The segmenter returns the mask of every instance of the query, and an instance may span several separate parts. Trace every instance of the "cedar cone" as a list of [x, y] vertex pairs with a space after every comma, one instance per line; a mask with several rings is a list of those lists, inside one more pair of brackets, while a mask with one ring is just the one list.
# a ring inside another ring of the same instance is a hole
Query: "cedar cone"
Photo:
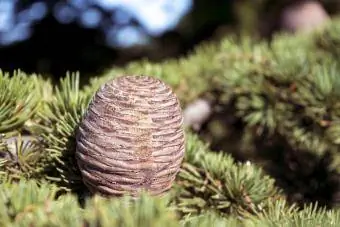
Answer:
[[299, 1], [287, 6], [283, 11], [281, 17], [281, 28], [290, 32], [307, 32], [312, 31], [319, 27], [330, 19], [326, 11], [320, 2], [307, 0], [308, 1]]
[[82, 120], [77, 131], [77, 137], [76, 158], [84, 183], [92, 193], [96, 193], [106, 196], [120, 196], [127, 193], [136, 197], [141, 190], [149, 191], [153, 196], [162, 194], [170, 189], [180, 168], [185, 153], [185, 143], [182, 112], [179, 101], [169, 86], [154, 77], [142, 76], [123, 76], [105, 83], [94, 95]]

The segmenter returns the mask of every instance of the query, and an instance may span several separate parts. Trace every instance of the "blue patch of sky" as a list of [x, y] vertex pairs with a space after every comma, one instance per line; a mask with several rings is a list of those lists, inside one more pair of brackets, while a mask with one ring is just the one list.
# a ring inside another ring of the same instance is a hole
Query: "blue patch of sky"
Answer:
[[[102, 7], [108, 10], [112, 10], [112, 25], [106, 25], [101, 29], [105, 32], [107, 44], [111, 46], [122, 47], [129, 47], [138, 44], [145, 44], [147, 41], [147, 35], [158, 36], [170, 29], [172, 29], [177, 25], [179, 21], [192, 7], [192, 0], [71, 0], [66, 3], [59, 2], [55, 6], [52, 12], [55, 18], [61, 23], [69, 23], [77, 21], [83, 26], [87, 28], [95, 28], [99, 26], [103, 16], [100, 10], [92, 6]], [[27, 8], [15, 15], [15, 5], [18, 0], [0, 0], [0, 45], [6, 45], [11, 43], [25, 40], [30, 37], [31, 33], [30, 27], [32, 23], [42, 20], [46, 15], [48, 11], [47, 7], [44, 1], [34, 3]], [[143, 27], [147, 34], [140, 28], [128, 25], [132, 18], [136, 19]]]

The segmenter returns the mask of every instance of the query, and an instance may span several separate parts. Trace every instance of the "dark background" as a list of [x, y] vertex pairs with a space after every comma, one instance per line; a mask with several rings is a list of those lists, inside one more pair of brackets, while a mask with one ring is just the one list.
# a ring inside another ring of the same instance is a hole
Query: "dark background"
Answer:
[[[82, 75], [96, 75], [106, 68], [115, 65], [122, 65], [130, 61], [142, 58], [148, 58], [153, 61], [158, 61], [165, 58], [174, 57], [184, 54], [198, 43], [210, 37], [219, 26], [232, 24], [234, 18], [232, 10], [233, 1], [223, 0], [209, 2], [203, 1], [180, 0], [188, 3], [187, 10], [180, 18], [175, 27], [168, 26], [164, 23], [164, 29], [147, 29], [144, 24], [121, 6], [111, 7], [101, 7], [95, 0], [57, 1], [52, 0], [47, 4], [40, 1], [7, 1], [16, 3], [11, 7], [0, 2], [0, 22], [2, 13], [7, 9], [6, 14], [11, 14], [11, 20], [0, 27], [8, 27], [0, 32], [0, 68], [8, 72], [19, 68], [28, 73], [39, 73], [48, 74], [54, 77], [64, 76], [66, 71], [81, 71]], [[141, 34], [137, 39], [140, 43], [133, 43], [133, 33], [129, 32], [122, 35], [119, 32], [125, 29], [134, 29]], [[150, 10], [149, 15], [154, 12], [155, 16], [148, 16], [152, 20], [158, 20], [159, 10]], [[82, 16], [87, 12], [93, 13], [89, 16], [87, 25], [82, 22]], [[150, 7], [153, 1], [139, 1], [146, 2], [143, 7]], [[168, 9], [172, 15], [180, 14], [179, 11]], [[117, 41], [119, 35], [123, 36], [124, 43]], [[100, 15], [100, 19], [96, 19], [93, 12]], [[111, 2], [120, 2], [124, 5], [125, 0]], [[161, 0], [157, 2], [173, 2]]]
[[[210, 40], [217, 40], [228, 33], [237, 34], [247, 33], [256, 38], [270, 38], [273, 33], [279, 30], [280, 12], [284, 6], [301, 1], [227, 0], [157, 0], [152, 1], [142, 0], [104, 0], [34, 1], [2, 0], [0, 4], [0, 68], [5, 71], [20, 69], [28, 73], [38, 73], [58, 78], [65, 75], [66, 71], [81, 71], [82, 78], [97, 75], [109, 67], [120, 66], [137, 59], [146, 58], [152, 61], [160, 61], [166, 58], [173, 58], [187, 54], [190, 50], [203, 41]], [[334, 15], [338, 10], [339, 1], [319, 1], [329, 15]], [[170, 16], [177, 19], [162, 19], [162, 10]], [[148, 25], [145, 21], [152, 22], [162, 28], [157, 30], [155, 26]], [[138, 9], [132, 10], [128, 3], [135, 6], [140, 5]], [[161, 3], [165, 3], [159, 7], [154, 6]], [[146, 15], [141, 11], [147, 11]]]

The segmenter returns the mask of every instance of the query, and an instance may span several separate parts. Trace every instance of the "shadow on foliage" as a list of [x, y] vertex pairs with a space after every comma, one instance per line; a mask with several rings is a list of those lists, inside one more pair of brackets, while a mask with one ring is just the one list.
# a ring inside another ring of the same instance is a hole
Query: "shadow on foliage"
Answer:
[[288, 142], [285, 137], [276, 132], [270, 136], [266, 136], [266, 132], [258, 134], [256, 128], [250, 128], [246, 126], [242, 119], [235, 117], [236, 113], [233, 99], [225, 105], [215, 102], [215, 110], [209, 120], [204, 124], [199, 133], [200, 137], [209, 143], [212, 150], [229, 152], [237, 161], [244, 162], [249, 160], [258, 164], [270, 175], [275, 178], [277, 186], [282, 189], [287, 196], [288, 201], [292, 203], [297, 203], [300, 207], [305, 204], [317, 202], [321, 206], [331, 208], [338, 205], [340, 201], [340, 174], [330, 169], [333, 156], [328, 153], [319, 156], [307, 150], [299, 150], [292, 147]]
[[335, 171], [328, 169], [332, 161], [332, 155], [327, 153], [319, 157], [311, 152], [304, 150], [299, 150], [294, 148], [287, 142], [285, 138], [277, 134], [271, 139], [259, 139], [255, 142], [256, 152], [262, 160], [261, 162], [263, 167], [271, 176], [275, 178], [278, 186], [283, 189], [289, 201], [298, 203], [300, 205], [317, 202], [320, 205], [329, 208], [337, 205], [339, 199], [337, 198], [340, 191], [340, 174]]

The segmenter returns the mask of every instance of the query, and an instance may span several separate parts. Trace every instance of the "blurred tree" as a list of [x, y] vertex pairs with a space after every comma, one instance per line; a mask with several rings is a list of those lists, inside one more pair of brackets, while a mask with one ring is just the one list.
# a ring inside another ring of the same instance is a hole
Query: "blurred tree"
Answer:
[[56, 77], [63, 76], [67, 70], [73, 71], [80, 70], [85, 74], [97, 73], [114, 64], [120, 65], [140, 57], [146, 57], [155, 61], [184, 54], [199, 42], [211, 36], [219, 25], [231, 23], [233, 17], [231, 5], [233, 1], [215, 0], [209, 3], [202, 0], [150, 1], [146, 0], [133, 0], [129, 1], [117, 0], [56, 0], [47, 2], [39, 0], [24, 1], [10, 0], [0, 1], [0, 67], [4, 70], [12, 70], [20, 68], [27, 72], [34, 72], [50, 74]]

